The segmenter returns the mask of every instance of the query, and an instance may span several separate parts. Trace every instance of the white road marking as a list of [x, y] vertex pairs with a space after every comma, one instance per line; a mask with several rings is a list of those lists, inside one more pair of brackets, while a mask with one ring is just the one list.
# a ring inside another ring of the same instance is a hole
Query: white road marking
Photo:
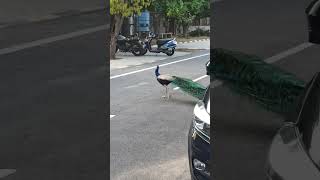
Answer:
[[[264, 60], [266, 62], [271, 64], [280, 60], [284, 58], [297, 53], [305, 49], [314, 45], [314, 44], [307, 42], [306, 42], [299, 45], [282, 52], [279, 53]], [[212, 89], [213, 88], [217, 87], [223, 84], [223, 82], [219, 80], [214, 80]]]
[[304, 42], [306, 43], [303, 43], [295, 47], [289, 49], [278, 54], [266, 59], [265, 61], [268, 63], [273, 63], [288, 56], [295, 54], [305, 49], [314, 45], [314, 44], [308, 42]]
[[[208, 75], [204, 75], [200, 77], [193, 80], [193, 82], [196, 82], [207, 77], [208, 77]], [[173, 88], [173, 90], [177, 90], [181, 88], [178, 87], [174, 87], [176, 88]]]
[[0, 169], [0, 178], [3, 178], [12, 174], [16, 172], [16, 170], [14, 169]]
[[127, 86], [123, 88], [127, 89], [134, 88], [145, 85], [150, 84], [146, 82], [142, 82], [140, 83], [139, 83], [135, 85]]
[[110, 119], [116, 116], [114, 115], [110, 115]]
[[60, 35], [42, 39], [26, 43], [21, 44], [6, 48], [0, 49], [0, 55], [8, 54], [11, 53], [26, 49], [38, 46], [55, 42], [72, 38], [88, 34], [93, 33], [107, 29], [108, 25], [100, 25], [102, 26], [92, 27], [94, 28], [89, 28]]
[[200, 77], [193, 80], [195, 82], [196, 82], [204, 78], [208, 77], [208, 75], [204, 75]]
[[[173, 64], [182, 62], [194, 59], [201, 57], [210, 55], [210, 53], [205, 53], [207, 54], [203, 54], [201, 55], [195, 56], [188, 58], [175, 61], [167, 63], [165, 63], [158, 66], [160, 67], [167, 66]], [[152, 67], [142, 69], [126, 73], [118, 75], [112, 76], [111, 75], [110, 79], [113, 79], [126, 76], [149, 70], [156, 68], [156, 66], [152, 66]]]

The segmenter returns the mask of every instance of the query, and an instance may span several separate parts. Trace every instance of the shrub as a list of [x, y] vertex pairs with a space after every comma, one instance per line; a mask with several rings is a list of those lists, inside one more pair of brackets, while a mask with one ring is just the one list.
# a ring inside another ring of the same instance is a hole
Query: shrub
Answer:
[[189, 35], [193, 37], [200, 36], [210, 36], [210, 31], [208, 30], [203, 30], [199, 28], [193, 31], [189, 32]]

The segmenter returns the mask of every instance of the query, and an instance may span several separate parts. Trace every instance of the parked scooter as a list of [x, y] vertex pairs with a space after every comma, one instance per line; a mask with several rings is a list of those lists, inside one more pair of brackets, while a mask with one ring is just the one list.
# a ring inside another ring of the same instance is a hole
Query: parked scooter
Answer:
[[153, 33], [151, 31], [145, 41], [144, 48], [148, 50], [152, 53], [162, 53], [160, 52], [167, 54], [168, 56], [172, 56], [174, 54], [176, 46], [177, 46], [177, 40], [176, 42], [175, 38], [167, 39], [163, 39], [159, 40], [159, 38], [156, 42], [157, 48], [152, 48], [152, 40], [157, 36]]
[[135, 37], [128, 38], [124, 36], [118, 34], [116, 44], [117, 42], [116, 49], [116, 53], [119, 49], [120, 52], [130, 52], [136, 56], [140, 56], [144, 55], [147, 51], [143, 46], [143, 43], [137, 36]]

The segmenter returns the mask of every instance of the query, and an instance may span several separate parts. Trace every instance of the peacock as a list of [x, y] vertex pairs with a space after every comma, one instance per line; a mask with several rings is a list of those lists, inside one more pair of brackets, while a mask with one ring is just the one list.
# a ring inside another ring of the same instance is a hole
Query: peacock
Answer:
[[155, 70], [155, 75], [157, 80], [161, 85], [165, 87], [165, 95], [161, 97], [169, 99], [170, 97], [169, 89], [168, 88], [169, 84], [173, 84], [173, 85], [178, 87], [184, 92], [185, 92], [193, 97], [194, 97], [200, 100], [203, 99], [206, 89], [206, 87], [198, 83], [191, 80], [191, 79], [175, 76], [174, 76], [167, 74], [160, 74], [159, 69], [160, 69], [158, 65]]
[[268, 110], [285, 115], [293, 111], [297, 105], [299, 98], [303, 93], [306, 83], [294, 75], [285, 71], [274, 65], [267, 63], [257, 56], [246, 54], [241, 52], [228, 50], [220, 48], [211, 49], [211, 60], [210, 67], [208, 67], [208, 74], [213, 78], [221, 81], [234, 92], [249, 97]]

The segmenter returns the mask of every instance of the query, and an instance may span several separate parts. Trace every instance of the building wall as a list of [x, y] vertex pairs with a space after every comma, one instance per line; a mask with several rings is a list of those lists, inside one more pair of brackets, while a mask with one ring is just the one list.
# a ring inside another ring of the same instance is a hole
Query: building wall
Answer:
[[190, 26], [188, 30], [190, 31], [188, 32], [194, 31], [198, 29], [201, 29], [205, 31], [210, 30], [210, 26]]

